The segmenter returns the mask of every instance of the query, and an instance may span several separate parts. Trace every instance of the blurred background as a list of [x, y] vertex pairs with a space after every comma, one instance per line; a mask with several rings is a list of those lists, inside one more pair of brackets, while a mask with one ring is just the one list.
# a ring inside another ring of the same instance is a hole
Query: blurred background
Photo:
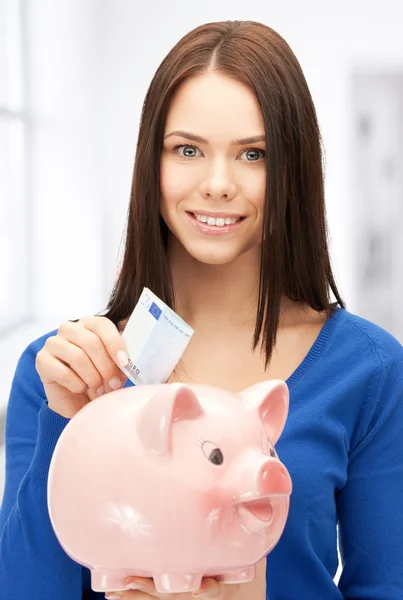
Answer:
[[257, 20], [273, 28], [287, 40], [301, 64], [315, 103], [326, 152], [326, 195], [332, 257], [338, 284], [349, 310], [380, 324], [403, 342], [403, 318], [400, 305], [403, 289], [403, 237], [400, 230], [403, 222], [403, 5], [401, 0], [372, 3], [362, 0], [344, 0], [331, 4], [319, 0], [257, 1], [251, 4], [236, 0], [191, 2], [175, 0], [146, 3], [129, 0], [0, 0], [0, 461], [0, 500], [4, 483], [4, 420], [12, 379], [20, 355], [29, 343], [68, 320], [104, 310], [119, 260], [129, 198], [133, 162], [142, 103], [153, 74], [168, 51], [186, 32], [205, 22], [233, 19]]

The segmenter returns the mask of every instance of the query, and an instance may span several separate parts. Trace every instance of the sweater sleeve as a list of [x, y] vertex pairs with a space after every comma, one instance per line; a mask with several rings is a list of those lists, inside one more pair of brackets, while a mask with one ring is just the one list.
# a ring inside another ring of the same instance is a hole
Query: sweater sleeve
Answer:
[[391, 339], [376, 347], [377, 375], [377, 387], [365, 410], [362, 431], [358, 441], [350, 451], [346, 484], [336, 495], [339, 518], [339, 540], [342, 563], [342, 571], [338, 586], [346, 600], [401, 600], [403, 596], [403, 348], [396, 339]]
[[50, 462], [56, 443], [68, 420], [48, 408], [43, 386], [35, 366], [36, 354], [43, 345], [46, 335], [27, 347], [19, 359], [12, 383], [7, 407], [5, 437], [6, 459], [5, 485], [0, 514], [0, 600], [12, 599], [17, 600], [77, 600], [82, 599], [82, 567], [66, 554], [57, 540], [49, 518], [47, 504], [47, 481]]

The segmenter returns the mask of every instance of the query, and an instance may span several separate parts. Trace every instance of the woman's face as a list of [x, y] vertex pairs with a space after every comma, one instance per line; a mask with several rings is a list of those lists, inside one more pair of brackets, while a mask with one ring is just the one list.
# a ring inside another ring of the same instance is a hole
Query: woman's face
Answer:
[[[160, 182], [160, 212], [169, 230], [192, 257], [201, 262], [209, 264], [225, 264], [260, 244], [266, 180], [264, 128], [264, 121], [256, 98], [248, 87], [224, 75], [214, 72], [186, 80], [177, 91], [171, 103], [166, 122], [161, 159]], [[239, 141], [243, 138], [260, 137], [258, 141]]]

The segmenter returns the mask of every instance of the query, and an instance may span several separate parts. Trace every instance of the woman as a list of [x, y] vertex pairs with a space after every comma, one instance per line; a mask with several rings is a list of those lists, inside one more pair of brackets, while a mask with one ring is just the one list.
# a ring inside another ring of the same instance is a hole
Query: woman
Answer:
[[[156, 72], [145, 99], [136, 154], [123, 263], [105, 315], [69, 322], [32, 343], [24, 352], [17, 367], [7, 411], [7, 479], [1, 515], [2, 597], [74, 600], [103, 597], [90, 591], [89, 572], [67, 557], [56, 541], [46, 511], [47, 470], [56, 440], [69, 420], [88, 400], [128, 382], [117, 367], [116, 353], [125, 349], [120, 335], [145, 285], [150, 288], [194, 328], [195, 334], [169, 381], [206, 383], [236, 392], [264, 379], [284, 379], [291, 393], [288, 420], [276, 448], [294, 483], [289, 515], [283, 535], [274, 550], [258, 564], [253, 582], [229, 585], [206, 577], [197, 596], [224, 600], [328, 600], [346, 598], [397, 600], [403, 596], [403, 519], [401, 507], [403, 483], [403, 347], [385, 330], [347, 311], [333, 278], [327, 243], [320, 132], [312, 99], [301, 69], [289, 46], [276, 32], [261, 23], [232, 21], [205, 24], [188, 33], [169, 53]], [[159, 596], [151, 580], [132, 577], [126, 583], [134, 588], [108, 594], [126, 600], [144, 600]], [[343, 571], [338, 585], [333, 581], [337, 568], [337, 523], [339, 528]], [[175, 599], [190, 598], [192, 594], [177, 594]], [[15, 566], [18, 553], [23, 568]]]

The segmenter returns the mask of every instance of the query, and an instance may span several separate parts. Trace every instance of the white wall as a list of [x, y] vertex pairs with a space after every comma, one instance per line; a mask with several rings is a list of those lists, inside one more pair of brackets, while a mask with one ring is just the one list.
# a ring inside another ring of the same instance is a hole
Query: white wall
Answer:
[[[31, 308], [36, 320], [0, 340], [0, 360], [2, 377], [0, 383], [0, 434], [4, 434], [4, 416], [12, 379], [20, 354], [32, 340], [57, 327], [64, 320], [100, 311], [104, 305], [109, 287], [107, 271], [104, 266], [108, 243], [105, 214], [105, 198], [102, 192], [102, 134], [101, 53], [102, 13], [96, 0], [67, 0], [54, 3], [49, 0], [36, 0], [34, 4], [28, 0], [24, 4], [26, 9], [28, 88], [28, 109], [32, 118], [32, 199], [35, 217], [32, 225], [34, 240], [34, 272], [31, 278], [34, 282], [30, 291]], [[4, 448], [0, 443], [0, 497], [2, 496], [4, 481]]]
[[52, 2], [48, 0], [38, 0], [34, 3], [28, 3], [30, 98], [34, 123], [33, 134], [33, 192], [36, 209], [36, 287], [32, 299], [38, 317], [75, 317], [87, 312], [97, 311], [105, 286], [104, 254], [105, 250], [105, 198], [103, 194], [100, 163], [102, 155], [101, 86], [100, 74], [102, 69], [100, 33], [103, 19], [96, 1], [70, 0], [66, 2]]

